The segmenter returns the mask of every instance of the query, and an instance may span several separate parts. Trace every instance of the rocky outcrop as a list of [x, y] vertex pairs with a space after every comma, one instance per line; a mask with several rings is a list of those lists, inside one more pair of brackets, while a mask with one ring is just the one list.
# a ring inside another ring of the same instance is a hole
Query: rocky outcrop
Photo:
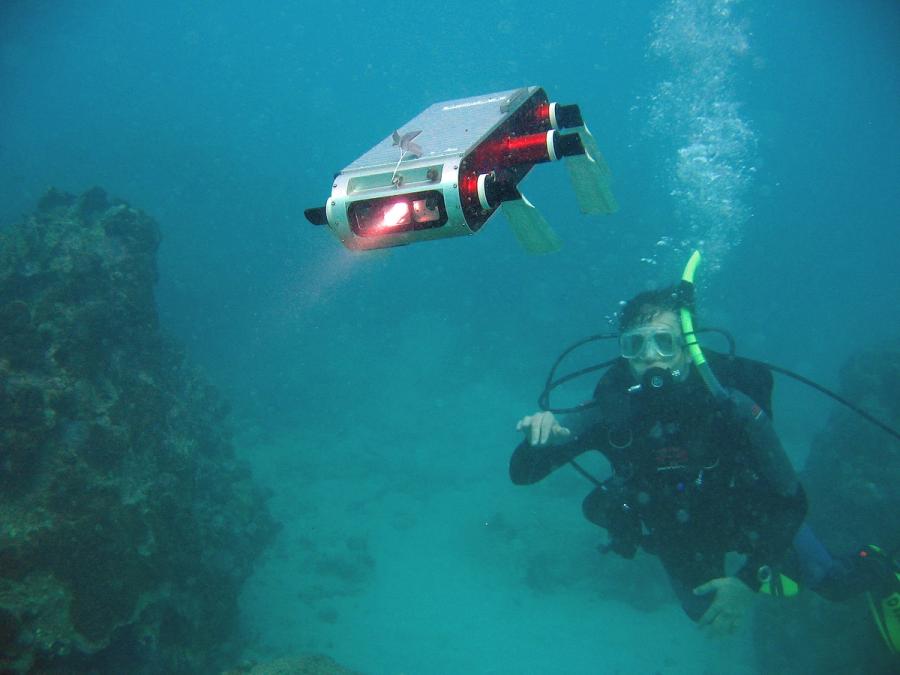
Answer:
[[[823, 539], [835, 550], [849, 550], [862, 544], [879, 543], [885, 546], [900, 546], [900, 442], [846, 408], [838, 408], [830, 418], [824, 431], [818, 435], [812, 445], [803, 477], [811, 502], [810, 522]], [[847, 399], [896, 429], [900, 424], [900, 338], [852, 357], [841, 370], [841, 393]]]
[[237, 595], [255, 560], [277, 529], [246, 466], [237, 461], [226, 428], [227, 405], [159, 329], [153, 291], [160, 231], [150, 217], [95, 188], [77, 197], [50, 190], [31, 217], [0, 232], [0, 670], [71, 673], [84, 672], [177, 673], [211, 672], [235, 658], [233, 644]]
[[[900, 546], [900, 442], [846, 408], [837, 408], [814, 441], [801, 479], [810, 498], [809, 524], [835, 554], [849, 555], [865, 544], [876, 544], [888, 549]], [[757, 649], [762, 672], [863, 674], [896, 672], [896, 657], [890, 655], [871, 618], [864, 596], [840, 603], [830, 603], [807, 591], [798, 598], [763, 604], [756, 621]], [[840, 394], [894, 428], [900, 428], [900, 339], [854, 356], [842, 367]]]

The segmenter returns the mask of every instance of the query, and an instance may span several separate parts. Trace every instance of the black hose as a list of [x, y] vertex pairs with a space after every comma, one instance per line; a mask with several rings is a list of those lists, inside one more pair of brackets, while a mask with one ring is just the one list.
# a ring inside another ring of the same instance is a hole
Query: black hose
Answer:
[[569, 462], [581, 475], [594, 484], [598, 487], [602, 487], [602, 482], [595, 477], [589, 472], [577, 463], [575, 459], [571, 459]]
[[[620, 357], [613, 358], [600, 364], [583, 368], [555, 379], [556, 372], [561, 362], [574, 350], [590, 342], [618, 338], [618, 334], [598, 334], [582, 339], [566, 348], [556, 360], [551, 368], [538, 401], [540, 409], [557, 414], [579, 412], [600, 405], [600, 402], [595, 400], [567, 408], [551, 408], [550, 403], [550, 394], [552, 390], [565, 383], [593, 372], [607, 368], [617, 361]], [[811, 380], [787, 369], [759, 360], [742, 357], [748, 361], [754, 362], [770, 370], [790, 377], [822, 393], [848, 408], [896, 439], [900, 441], [900, 432], [838, 394]], [[728, 358], [732, 359], [736, 358], [736, 342], [730, 332], [721, 328], [708, 327], [694, 331], [698, 333], [715, 332], [725, 337], [729, 345]], [[582, 472], [582, 468], [576, 467]]]
[[[583, 368], [555, 379], [556, 372], [561, 362], [572, 352], [582, 346], [591, 342], [619, 338], [619, 333], [609, 333], [589, 336], [580, 340], [565, 348], [555, 361], [546, 379], [544, 387], [538, 399], [538, 407], [542, 410], [551, 412], [555, 414], [564, 414], [582, 411], [600, 405], [599, 401], [593, 401], [566, 408], [551, 408], [549, 399], [551, 391], [565, 383], [596, 371], [606, 369], [621, 358], [616, 357], [599, 364]], [[695, 330], [696, 334], [712, 332], [719, 333], [725, 337], [729, 345], [728, 357], [732, 359], [736, 356], [736, 344], [732, 335], [724, 329], [711, 327]]]
[[837, 401], [898, 440], [900, 440], [900, 433], [888, 425], [856, 405], [836, 393], [817, 383], [805, 377], [784, 368], [765, 362], [754, 359], [748, 359], [757, 363], [775, 372], [785, 375], [811, 387]]

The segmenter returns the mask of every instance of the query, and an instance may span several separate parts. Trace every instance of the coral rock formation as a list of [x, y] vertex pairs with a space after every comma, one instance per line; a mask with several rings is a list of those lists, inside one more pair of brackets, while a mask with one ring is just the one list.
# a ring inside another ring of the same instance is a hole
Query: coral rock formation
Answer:
[[[837, 555], [847, 555], [868, 543], [891, 549], [900, 545], [900, 489], [896, 483], [900, 473], [900, 442], [846, 409], [839, 408], [831, 415], [823, 431], [815, 438], [801, 478], [810, 498], [809, 522], [824, 543]], [[841, 603], [830, 603], [807, 591], [795, 599], [763, 604], [756, 621], [758, 656], [762, 672], [776, 672], [788, 675], [806, 673], [896, 673], [896, 656], [891, 656], [876, 629], [863, 596]], [[900, 424], [900, 340], [855, 355], [841, 368], [841, 394], [896, 429]]]
[[51, 189], [26, 221], [0, 231], [0, 671], [178, 673], [212, 672], [235, 656], [232, 645], [237, 595], [255, 560], [277, 529], [246, 467], [236, 460], [225, 426], [227, 406], [160, 331], [153, 292], [160, 235], [158, 226], [147, 216], [95, 188], [77, 197]]

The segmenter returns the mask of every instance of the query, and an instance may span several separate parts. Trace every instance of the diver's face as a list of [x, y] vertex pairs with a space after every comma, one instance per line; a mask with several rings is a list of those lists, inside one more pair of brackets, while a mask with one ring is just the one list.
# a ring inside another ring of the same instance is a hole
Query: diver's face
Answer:
[[664, 311], [652, 316], [650, 320], [623, 332], [620, 343], [623, 355], [627, 358], [632, 372], [636, 379], [640, 380], [646, 371], [651, 368], [661, 368], [671, 371], [679, 371], [681, 375], [680, 379], [687, 376], [687, 351], [678, 319], [673, 311]]

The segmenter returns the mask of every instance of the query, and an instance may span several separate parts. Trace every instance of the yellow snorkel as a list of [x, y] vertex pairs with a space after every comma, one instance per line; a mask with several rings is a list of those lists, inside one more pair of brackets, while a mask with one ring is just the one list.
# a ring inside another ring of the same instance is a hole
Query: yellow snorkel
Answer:
[[700, 252], [695, 249], [686, 265], [682, 276], [681, 289], [684, 305], [680, 310], [680, 317], [683, 334], [690, 356], [708, 389], [717, 398], [723, 398], [727, 396], [727, 392], [717, 380], [705, 358], [694, 331], [692, 314], [689, 308], [693, 303], [694, 295], [694, 276], [701, 258]]

